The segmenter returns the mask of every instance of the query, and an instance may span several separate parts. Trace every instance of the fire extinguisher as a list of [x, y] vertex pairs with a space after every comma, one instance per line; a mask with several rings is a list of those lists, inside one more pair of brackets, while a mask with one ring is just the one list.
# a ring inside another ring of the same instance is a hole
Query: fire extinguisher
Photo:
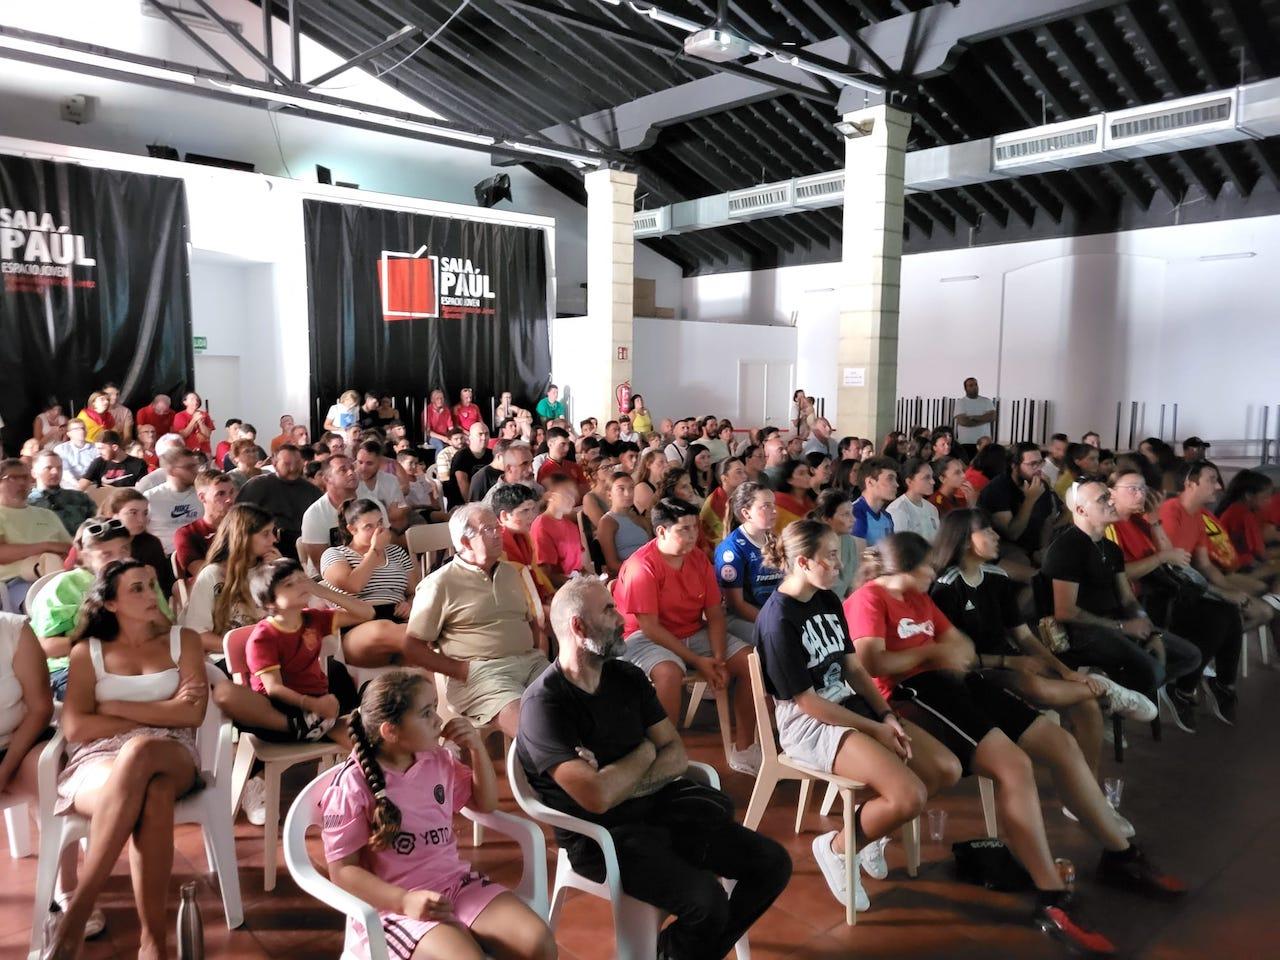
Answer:
[[616, 390], [616, 396], [619, 414], [624, 414], [629, 412], [631, 403], [632, 391], [629, 379], [619, 385]]

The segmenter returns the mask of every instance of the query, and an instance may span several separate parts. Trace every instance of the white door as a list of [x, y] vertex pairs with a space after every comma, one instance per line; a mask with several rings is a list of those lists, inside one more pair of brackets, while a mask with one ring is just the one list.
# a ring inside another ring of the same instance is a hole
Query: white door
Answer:
[[794, 375], [794, 363], [782, 361], [739, 361], [738, 393], [740, 426], [744, 428], [775, 426], [786, 429]]
[[[216, 429], [213, 438], [214, 443], [224, 438], [222, 426], [226, 419], [235, 416], [243, 416], [243, 396], [241, 392], [240, 357], [199, 354], [194, 357], [195, 390], [204, 400], [205, 408], [213, 419]], [[175, 407], [181, 409], [180, 400], [175, 400]]]

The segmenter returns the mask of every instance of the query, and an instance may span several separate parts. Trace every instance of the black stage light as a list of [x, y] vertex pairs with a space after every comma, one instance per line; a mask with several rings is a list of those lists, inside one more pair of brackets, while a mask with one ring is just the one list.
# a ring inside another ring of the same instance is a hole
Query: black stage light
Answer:
[[510, 175], [503, 173], [482, 181], [474, 186], [475, 199], [478, 205], [486, 208], [491, 207], [502, 200], [512, 200]]

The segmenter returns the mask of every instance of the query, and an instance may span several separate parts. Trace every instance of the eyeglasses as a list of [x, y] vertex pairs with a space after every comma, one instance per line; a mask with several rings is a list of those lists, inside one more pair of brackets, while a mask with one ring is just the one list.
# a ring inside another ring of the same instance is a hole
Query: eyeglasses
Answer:
[[487, 524], [473, 529], [472, 533], [485, 537], [490, 537], [499, 536], [501, 528], [496, 524]]
[[1147, 485], [1145, 483], [1141, 484], [1116, 484], [1114, 489], [1126, 489], [1141, 493], [1145, 493], [1148, 489]]

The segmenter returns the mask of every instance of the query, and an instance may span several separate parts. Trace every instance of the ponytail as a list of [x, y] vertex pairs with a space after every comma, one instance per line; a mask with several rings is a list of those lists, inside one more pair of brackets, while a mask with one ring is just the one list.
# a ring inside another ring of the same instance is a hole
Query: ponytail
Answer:
[[816, 558], [822, 546], [824, 538], [836, 536], [829, 526], [817, 520], [811, 519], [803, 519], [792, 522], [784, 528], [780, 537], [771, 538], [764, 551], [765, 562], [770, 566], [788, 573], [793, 570], [798, 559], [802, 557], [810, 559]]
[[378, 749], [381, 743], [380, 727], [384, 723], [399, 724], [412, 707], [415, 693], [419, 685], [428, 682], [422, 674], [400, 669], [391, 671], [376, 678], [368, 684], [361, 699], [361, 706], [349, 716], [349, 727], [354, 745], [354, 756], [376, 801], [370, 825], [372, 829], [368, 845], [370, 850], [375, 852], [389, 847], [400, 832], [402, 817], [400, 809], [387, 795], [386, 779], [378, 760]]
[[920, 535], [912, 532], [901, 532], [888, 535], [874, 546], [866, 548], [861, 555], [858, 571], [857, 585], [860, 587], [879, 577], [911, 572], [926, 562], [931, 549], [928, 541]]

